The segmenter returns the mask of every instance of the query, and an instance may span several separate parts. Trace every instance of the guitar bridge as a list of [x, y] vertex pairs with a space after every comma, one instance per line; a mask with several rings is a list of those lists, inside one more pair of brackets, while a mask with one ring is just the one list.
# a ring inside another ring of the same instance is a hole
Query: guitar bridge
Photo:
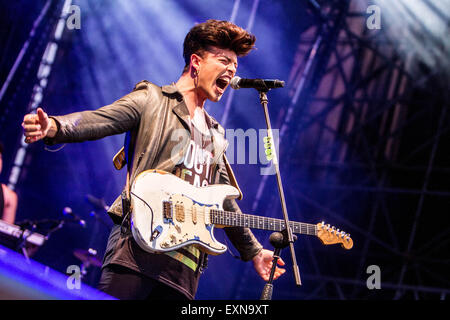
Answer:
[[169, 201], [163, 201], [163, 215], [164, 219], [171, 220], [173, 217], [173, 210], [172, 203]]

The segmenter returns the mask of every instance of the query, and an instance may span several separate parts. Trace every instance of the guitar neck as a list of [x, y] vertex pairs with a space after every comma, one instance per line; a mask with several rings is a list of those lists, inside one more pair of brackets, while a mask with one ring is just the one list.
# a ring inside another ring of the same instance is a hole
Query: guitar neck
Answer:
[[[239, 213], [219, 210], [210, 209], [210, 215], [211, 223], [219, 225], [230, 226], [248, 227], [250, 228], [274, 231], [281, 231], [285, 229], [285, 224], [284, 220], [280, 219], [259, 216]], [[289, 221], [290, 226], [293, 233], [312, 235], [317, 235], [317, 226], [313, 224], [302, 223], [300, 222]]]

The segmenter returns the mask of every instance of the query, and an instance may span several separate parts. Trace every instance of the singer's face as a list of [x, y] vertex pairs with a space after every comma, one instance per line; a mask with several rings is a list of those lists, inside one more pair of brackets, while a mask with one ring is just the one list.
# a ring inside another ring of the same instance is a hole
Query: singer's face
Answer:
[[219, 101], [236, 72], [237, 66], [237, 56], [235, 52], [227, 49], [222, 49], [215, 47], [210, 47], [210, 49], [203, 54], [199, 59], [198, 64], [198, 81], [197, 86], [200, 97], [200, 99], [208, 99], [214, 102]]

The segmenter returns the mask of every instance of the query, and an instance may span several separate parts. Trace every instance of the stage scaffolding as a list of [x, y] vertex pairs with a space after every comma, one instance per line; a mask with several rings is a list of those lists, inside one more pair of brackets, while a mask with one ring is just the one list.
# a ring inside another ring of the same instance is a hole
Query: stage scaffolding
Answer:
[[[311, 1], [309, 14], [314, 15], [316, 23], [299, 35], [298, 48], [288, 80], [290, 103], [280, 110], [274, 127], [281, 128], [280, 153], [281, 172], [287, 185], [287, 200], [291, 220], [330, 223], [350, 233], [355, 243], [354, 248], [346, 253], [343, 249], [322, 246], [317, 240], [305, 240], [301, 237], [296, 245], [300, 268], [305, 285], [301, 287], [275, 285], [274, 296], [283, 299], [445, 299], [449, 291], [448, 267], [450, 260], [448, 250], [450, 195], [448, 185], [450, 170], [448, 154], [450, 121], [447, 110], [450, 103], [444, 70], [434, 70], [420, 65], [421, 73], [412, 72], [413, 67], [417, 68], [415, 57], [400, 54], [405, 39], [391, 38], [386, 28], [368, 29], [366, 22], [369, 16], [366, 9], [371, 3], [367, 1]], [[259, 185], [259, 192], [252, 209], [264, 215], [281, 217], [280, 204], [274, 184], [264, 177]], [[368, 289], [366, 281], [371, 274], [366, 271], [369, 265], [378, 265], [381, 271], [381, 289]], [[248, 293], [244, 281], [236, 291], [237, 297], [246, 297]], [[291, 274], [287, 273], [288, 281], [294, 282]], [[287, 249], [285, 261], [289, 261]]]

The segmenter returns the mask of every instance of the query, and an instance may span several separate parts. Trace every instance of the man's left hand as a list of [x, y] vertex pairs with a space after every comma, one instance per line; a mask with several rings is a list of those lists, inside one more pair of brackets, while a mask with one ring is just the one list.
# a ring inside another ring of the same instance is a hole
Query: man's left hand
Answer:
[[[268, 281], [272, 267], [273, 253], [274, 252], [266, 249], [262, 249], [252, 260], [255, 269], [264, 281]], [[277, 266], [274, 275], [273, 280], [275, 280], [283, 274], [284, 274], [286, 270]], [[280, 257], [278, 260], [277, 265], [283, 266], [285, 265], [284, 261]]]

